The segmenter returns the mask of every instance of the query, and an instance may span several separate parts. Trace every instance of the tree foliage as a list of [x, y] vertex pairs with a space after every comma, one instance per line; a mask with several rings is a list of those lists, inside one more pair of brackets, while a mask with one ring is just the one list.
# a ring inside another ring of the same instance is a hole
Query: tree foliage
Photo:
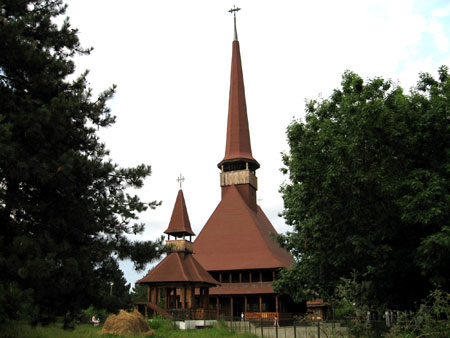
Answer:
[[283, 155], [284, 173], [290, 178], [281, 188], [285, 208], [283, 215], [288, 225], [292, 226], [292, 231], [279, 237], [279, 242], [293, 253], [296, 260], [292, 270], [282, 272], [276, 287], [287, 292], [296, 293], [297, 297], [306, 297], [310, 289], [324, 297], [330, 296], [343, 279], [353, 279], [361, 285], [360, 301], [375, 307], [409, 308], [436, 286], [448, 290], [450, 286], [450, 159], [450, 83], [447, 66], [439, 68], [439, 78], [435, 79], [429, 74], [421, 74], [417, 86], [408, 93], [391, 81], [376, 77], [365, 82], [356, 74], [348, 71], [343, 75], [341, 88], [335, 90], [329, 99], [312, 100], [307, 103], [305, 121], [293, 121], [287, 130], [290, 152]]
[[35, 308], [36, 320], [51, 320], [56, 314], [73, 315], [83, 308], [87, 308], [94, 300], [101, 303], [98, 291], [107, 288], [111, 271], [118, 271], [116, 259], [131, 258], [139, 269], [161, 254], [161, 240], [154, 242], [137, 242], [129, 240], [126, 235], [142, 233], [144, 225], [137, 223], [138, 213], [157, 206], [158, 202], [144, 203], [137, 196], [127, 193], [127, 188], [141, 188], [145, 178], [151, 174], [151, 167], [143, 164], [133, 168], [121, 168], [110, 160], [108, 151], [97, 135], [97, 129], [111, 126], [116, 121], [106, 104], [113, 95], [116, 87], [111, 87], [94, 99], [88, 86], [86, 72], [74, 80], [67, 79], [75, 70], [73, 58], [76, 54], [87, 55], [92, 50], [82, 48], [77, 36], [77, 30], [71, 27], [67, 18], [58, 25], [55, 19], [65, 14], [66, 7], [61, 0], [0, 0], [0, 256], [0, 310], [13, 317], [16, 313], [7, 307], [13, 303], [14, 294], [24, 293]]

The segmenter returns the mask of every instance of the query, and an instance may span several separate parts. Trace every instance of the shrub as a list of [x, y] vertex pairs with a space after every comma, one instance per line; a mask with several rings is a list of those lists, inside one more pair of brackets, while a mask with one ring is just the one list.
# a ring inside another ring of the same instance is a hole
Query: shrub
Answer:
[[104, 323], [108, 315], [108, 312], [104, 309], [97, 309], [92, 305], [87, 308], [88, 309], [82, 310], [82, 316], [81, 321], [84, 323], [90, 323], [91, 320], [94, 315], [99, 319], [101, 323]]
[[450, 336], [450, 294], [441, 290], [436, 290], [431, 292], [429, 296], [421, 306], [417, 312], [410, 315], [404, 314], [396, 324], [391, 329], [387, 336], [389, 338], [429, 337], [439, 338], [440, 337], [445, 338]]

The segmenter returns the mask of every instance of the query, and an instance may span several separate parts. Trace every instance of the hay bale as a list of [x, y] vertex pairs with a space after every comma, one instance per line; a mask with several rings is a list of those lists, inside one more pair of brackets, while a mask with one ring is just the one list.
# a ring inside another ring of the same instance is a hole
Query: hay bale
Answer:
[[146, 321], [144, 317], [140, 312], [135, 309], [132, 313], [128, 312], [124, 310], [120, 310], [118, 315], [111, 314], [106, 320], [103, 327], [102, 332], [104, 334], [133, 335], [136, 334], [144, 334], [149, 335], [154, 334], [154, 330], [151, 330]]

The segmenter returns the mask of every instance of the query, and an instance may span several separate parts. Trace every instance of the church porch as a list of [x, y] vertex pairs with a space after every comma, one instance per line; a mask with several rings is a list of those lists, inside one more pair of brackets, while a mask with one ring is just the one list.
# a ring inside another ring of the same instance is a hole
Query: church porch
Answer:
[[292, 318], [292, 312], [288, 312], [284, 298], [277, 294], [265, 294], [263, 295], [223, 295], [210, 297], [210, 303], [209, 308], [213, 308], [215, 310], [218, 317], [229, 317], [242, 318], [242, 314], [244, 314], [244, 320], [261, 321], [273, 321], [275, 317], [286, 319]]

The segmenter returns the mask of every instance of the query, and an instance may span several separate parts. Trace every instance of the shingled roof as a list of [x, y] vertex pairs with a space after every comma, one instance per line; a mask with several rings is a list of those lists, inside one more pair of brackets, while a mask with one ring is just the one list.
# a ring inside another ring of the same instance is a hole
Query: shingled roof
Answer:
[[291, 254], [280, 247], [270, 235], [270, 233], [278, 234], [260, 207], [254, 211], [245, 202], [237, 188], [233, 184], [228, 190], [198, 236], [193, 245], [194, 256], [201, 265], [208, 271], [255, 269], [290, 267], [293, 261]]
[[187, 283], [185, 282], [204, 284], [216, 285], [220, 284], [208, 273], [190, 253], [180, 252], [175, 252], [170, 254], [165, 258], [144, 277], [136, 282], [141, 284], [150, 283]]

